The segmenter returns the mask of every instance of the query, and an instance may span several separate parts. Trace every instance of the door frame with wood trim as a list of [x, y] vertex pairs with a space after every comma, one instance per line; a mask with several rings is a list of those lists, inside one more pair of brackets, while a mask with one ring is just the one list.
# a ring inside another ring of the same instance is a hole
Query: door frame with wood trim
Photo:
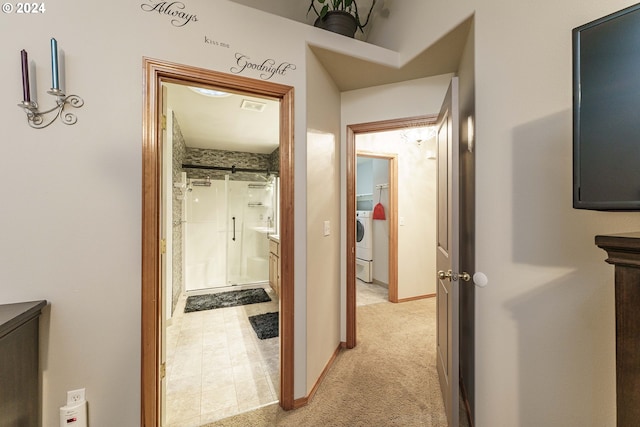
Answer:
[[[356, 344], [356, 266], [355, 257], [356, 235], [355, 225], [356, 219], [356, 164], [357, 158], [356, 141], [356, 135], [397, 130], [405, 128], [418, 127], [436, 125], [437, 115], [424, 115], [415, 117], [347, 125], [346, 134], [346, 231], [346, 251], [347, 257], [346, 266], [346, 348], [354, 348]], [[390, 162], [390, 191], [389, 195], [394, 207], [389, 213], [390, 226], [389, 249], [389, 301], [398, 303], [398, 262], [397, 183], [391, 181], [397, 179], [397, 168], [393, 164], [395, 172], [392, 172], [392, 165]]]
[[143, 58], [143, 98], [142, 183], [141, 314], [141, 427], [158, 427], [161, 419], [160, 390], [161, 378], [161, 359], [162, 295], [160, 263], [161, 249], [161, 226], [160, 222], [162, 149], [160, 141], [161, 129], [161, 87], [163, 82], [190, 83], [202, 86], [210, 85], [218, 89], [280, 100], [280, 212], [281, 264], [280, 323], [280, 406], [286, 410], [293, 409], [294, 399], [293, 377], [294, 371], [294, 170], [293, 114], [294, 92], [293, 87], [150, 58]]

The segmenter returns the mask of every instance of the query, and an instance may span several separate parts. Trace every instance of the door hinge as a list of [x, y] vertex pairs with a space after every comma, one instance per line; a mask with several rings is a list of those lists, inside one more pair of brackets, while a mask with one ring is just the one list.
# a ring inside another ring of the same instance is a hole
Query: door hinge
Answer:
[[162, 363], [160, 366], [160, 379], [164, 379], [166, 375], [166, 363]]
[[160, 244], [160, 250], [161, 254], [166, 254], [166, 239], [161, 239]]
[[163, 114], [161, 117], [161, 128], [162, 130], [166, 130], [167, 128], [167, 119], [166, 115]]

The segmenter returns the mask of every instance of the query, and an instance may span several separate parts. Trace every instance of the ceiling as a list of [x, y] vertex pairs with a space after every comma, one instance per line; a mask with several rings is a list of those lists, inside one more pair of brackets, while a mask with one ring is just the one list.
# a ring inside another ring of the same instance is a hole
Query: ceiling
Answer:
[[279, 101], [231, 93], [223, 97], [211, 97], [196, 92], [186, 85], [164, 83], [167, 87], [168, 107], [172, 109], [176, 117], [187, 147], [269, 154], [279, 146]]
[[[207, 148], [270, 154], [278, 145], [279, 101], [270, 100], [235, 94], [222, 98], [207, 97], [194, 92], [186, 86], [167, 84], [170, 105], [176, 116], [188, 147]], [[438, 40], [400, 68], [385, 66], [316, 46], [309, 46], [341, 91], [347, 91], [456, 72], [473, 18], [469, 18]], [[228, 0], [250, 7], [300, 22], [312, 25], [313, 17], [307, 17], [308, 2], [297, 0]], [[266, 104], [263, 112], [242, 109], [241, 105], [244, 99]], [[386, 4], [399, 4], [388, 0], [381, 0], [376, 3], [377, 14], [389, 13]], [[369, 0], [361, 0], [361, 8], [368, 5]]]

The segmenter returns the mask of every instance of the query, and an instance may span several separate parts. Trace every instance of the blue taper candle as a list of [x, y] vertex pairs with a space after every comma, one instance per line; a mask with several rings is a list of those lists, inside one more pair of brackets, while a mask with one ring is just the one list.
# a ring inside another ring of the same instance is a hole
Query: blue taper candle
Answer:
[[51, 56], [52, 78], [52, 89], [59, 89], [59, 84], [58, 63], [58, 59], [57, 42], [55, 38], [51, 38]]

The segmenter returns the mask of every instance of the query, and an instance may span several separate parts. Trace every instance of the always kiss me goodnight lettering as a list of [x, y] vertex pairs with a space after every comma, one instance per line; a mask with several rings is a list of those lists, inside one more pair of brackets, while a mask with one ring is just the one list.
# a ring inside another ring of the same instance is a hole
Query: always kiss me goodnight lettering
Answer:
[[149, 0], [149, 4], [141, 4], [141, 9], [146, 12], [156, 12], [162, 15], [165, 15], [171, 18], [171, 25], [178, 27], [182, 27], [191, 22], [198, 22], [197, 15], [186, 12], [186, 7], [184, 3], [180, 2], [169, 2], [165, 1], [154, 3], [153, 0]]
[[282, 62], [278, 65], [276, 65], [276, 61], [272, 59], [267, 59], [260, 63], [251, 62], [249, 57], [240, 53], [236, 53], [235, 57], [237, 67], [231, 67], [230, 71], [235, 74], [239, 74], [247, 70], [255, 70], [261, 72], [260, 78], [264, 80], [270, 80], [275, 75], [284, 76], [289, 70], [296, 70], [296, 66], [294, 64], [287, 62]]

